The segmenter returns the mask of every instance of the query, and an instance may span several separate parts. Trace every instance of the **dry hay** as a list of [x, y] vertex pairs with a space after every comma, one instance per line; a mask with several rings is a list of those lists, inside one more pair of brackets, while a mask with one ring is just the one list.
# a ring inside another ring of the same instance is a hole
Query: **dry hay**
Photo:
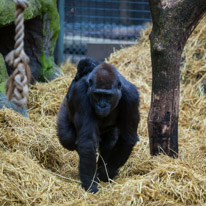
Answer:
[[206, 144], [205, 140], [206, 128], [206, 115], [205, 111], [206, 99], [201, 90], [201, 82], [205, 77], [206, 63], [206, 19], [203, 19], [190, 38], [186, 46], [183, 54], [181, 91], [179, 133], [179, 159], [173, 159], [163, 155], [153, 157], [149, 156], [149, 146], [147, 130], [147, 117], [150, 104], [151, 74], [151, 66], [148, 36], [152, 28], [150, 28], [142, 32], [141, 40], [135, 46], [123, 49], [111, 55], [108, 61], [116, 65], [122, 74], [138, 86], [141, 93], [141, 121], [139, 127], [139, 132], [141, 140], [136, 146], [129, 160], [112, 183], [99, 183], [99, 193], [94, 195], [85, 192], [80, 185], [78, 175], [78, 155], [74, 152], [70, 152], [62, 148], [58, 141], [56, 134], [56, 116], [59, 107], [75, 72], [74, 66], [68, 64], [62, 67], [65, 75], [49, 83], [39, 83], [31, 87], [28, 108], [30, 119], [24, 118], [12, 111], [7, 109], [0, 110], [0, 201], [0, 205], [119, 205], [206, 205]]

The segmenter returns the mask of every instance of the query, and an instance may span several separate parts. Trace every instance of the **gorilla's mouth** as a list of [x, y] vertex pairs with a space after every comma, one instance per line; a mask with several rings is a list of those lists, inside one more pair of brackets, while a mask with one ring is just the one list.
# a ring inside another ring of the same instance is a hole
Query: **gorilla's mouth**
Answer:
[[106, 107], [102, 108], [103, 107], [96, 106], [95, 109], [95, 113], [100, 117], [105, 117], [109, 115], [110, 113], [110, 108]]

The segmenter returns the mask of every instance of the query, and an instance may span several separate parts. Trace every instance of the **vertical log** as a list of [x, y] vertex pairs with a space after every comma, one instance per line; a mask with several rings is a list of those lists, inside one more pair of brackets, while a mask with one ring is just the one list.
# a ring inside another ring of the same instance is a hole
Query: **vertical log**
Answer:
[[180, 76], [180, 64], [182, 51], [188, 38], [196, 26], [203, 15], [206, 11], [206, 0], [180, 0], [176, 1], [166, 0], [150, 0], [150, 6], [153, 23], [153, 28], [150, 35], [152, 66], [152, 90], [151, 105], [148, 120], [148, 128], [150, 144], [150, 151], [151, 155], [156, 155], [162, 152], [170, 156], [176, 157], [178, 154], [178, 127], [179, 105], [179, 94], [180, 86], [179, 82]]

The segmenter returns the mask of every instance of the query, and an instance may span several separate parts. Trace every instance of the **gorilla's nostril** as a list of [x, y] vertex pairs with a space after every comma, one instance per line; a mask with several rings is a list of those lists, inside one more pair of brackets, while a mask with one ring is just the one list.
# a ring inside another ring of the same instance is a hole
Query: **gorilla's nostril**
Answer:
[[100, 103], [99, 106], [101, 108], [105, 108], [106, 106], [106, 104], [102, 103]]

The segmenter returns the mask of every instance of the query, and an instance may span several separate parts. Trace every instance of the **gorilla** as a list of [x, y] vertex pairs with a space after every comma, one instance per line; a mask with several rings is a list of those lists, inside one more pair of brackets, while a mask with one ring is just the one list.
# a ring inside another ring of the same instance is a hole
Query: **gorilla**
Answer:
[[[61, 104], [57, 119], [57, 133], [59, 140], [63, 147], [71, 151], [76, 150], [79, 156], [79, 174], [83, 189], [94, 193], [98, 192], [97, 185], [99, 181], [108, 181], [116, 176], [120, 167], [123, 166], [129, 157], [134, 146], [139, 139], [137, 135], [137, 129], [140, 118], [139, 111], [139, 94], [136, 87], [122, 76], [113, 65], [105, 63], [100, 63], [93, 59], [87, 58], [78, 63], [76, 76], [72, 82], [66, 96]], [[100, 153], [98, 161], [96, 161], [97, 149]]]
[[71, 83], [67, 93], [67, 99], [69, 99], [71, 92], [72, 89], [76, 81], [77, 82], [80, 78], [81, 80], [81, 77], [85, 76], [92, 71], [94, 67], [96, 67], [99, 63], [98, 61], [92, 58], [85, 58], [87, 59], [80, 60], [77, 66], [77, 72], [74, 78]]

